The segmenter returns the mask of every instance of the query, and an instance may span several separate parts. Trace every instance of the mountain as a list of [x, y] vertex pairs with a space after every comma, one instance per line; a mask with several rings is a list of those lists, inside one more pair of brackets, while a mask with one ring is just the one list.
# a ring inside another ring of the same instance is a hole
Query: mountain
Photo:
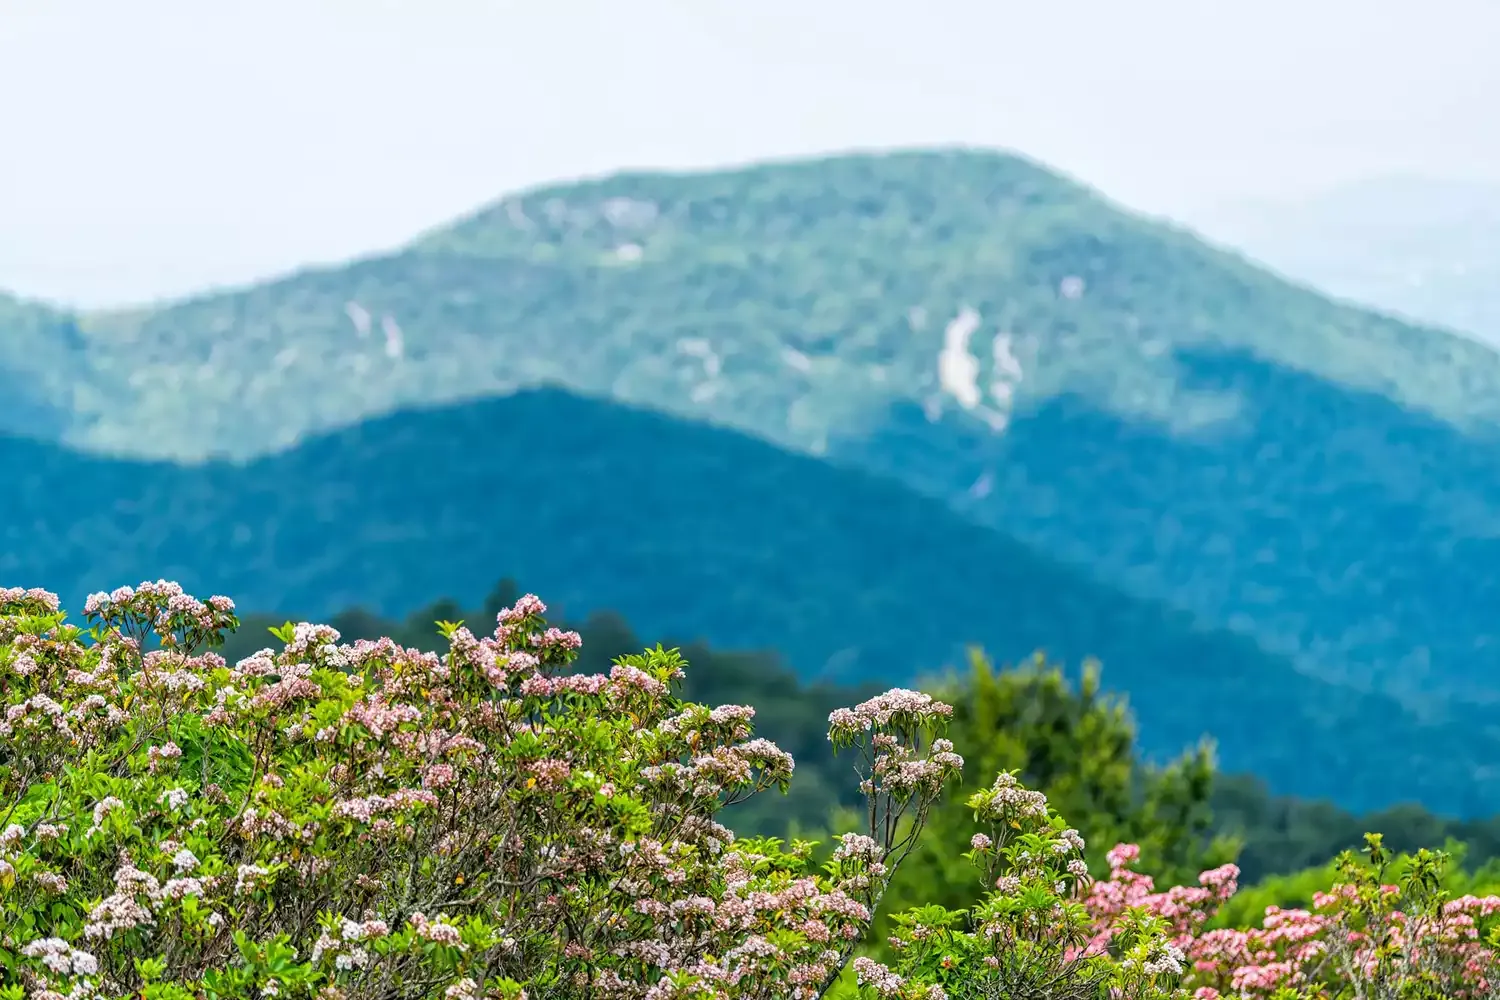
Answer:
[[[982, 418], [1074, 390], [1090, 391], [1115, 412], [1189, 428], [1223, 418], [1226, 402], [1182, 392], [1174, 352], [1187, 346], [1236, 349], [1461, 422], [1500, 417], [1500, 357], [1471, 344], [1335, 305], [1179, 231], [1120, 210], [1082, 186], [1018, 157], [969, 150], [836, 157], [701, 174], [628, 174], [519, 194], [422, 237], [401, 251], [156, 308], [77, 318], [82, 338], [61, 338], [44, 353], [98, 379], [98, 399], [59, 401], [76, 416], [66, 439], [80, 446], [154, 457], [250, 456], [403, 405], [451, 402], [548, 382], [738, 427], [813, 452], [830, 436], [869, 425], [894, 401], [962, 408], [978, 389]], [[34, 353], [28, 344], [5, 338], [4, 353]]]
[[1296, 200], [1225, 204], [1206, 211], [1200, 223], [1204, 231], [1287, 273], [1340, 297], [1470, 334], [1488, 343], [1500, 343], [1500, 185], [1395, 175], [1345, 185]]
[[0, 294], [0, 434], [17, 434], [52, 439], [68, 436], [78, 426], [74, 410], [77, 401], [90, 396], [91, 372], [86, 368], [87, 344], [80, 335], [75, 318], [60, 310]]
[[1427, 724], [1389, 699], [1321, 683], [1234, 633], [1200, 627], [1189, 615], [1125, 596], [895, 483], [783, 450], [745, 435], [553, 390], [531, 390], [505, 398], [378, 418], [250, 462], [212, 462], [192, 466], [97, 457], [18, 437], [0, 440], [0, 465], [20, 472], [0, 487], [0, 520], [5, 533], [0, 579], [61, 590], [77, 608], [84, 592], [144, 578], [175, 578], [195, 593], [230, 593], [244, 608], [278, 608], [320, 619], [356, 604], [390, 615], [447, 593], [473, 605], [500, 576], [511, 576], [573, 613], [612, 608], [646, 635], [702, 638], [717, 648], [776, 648], [800, 674], [905, 681], [958, 662], [966, 643], [1014, 660], [1040, 647], [1074, 667], [1090, 653], [1103, 658], [1109, 684], [1130, 692], [1147, 754], [1172, 755], [1211, 732], [1226, 768], [1261, 773], [1282, 793], [1334, 797], [1350, 807], [1368, 808], [1419, 795], [1432, 807], [1464, 812], [1500, 807], [1500, 789], [1481, 784], [1500, 742], [1470, 718], [1462, 727]]
[[77, 376], [33, 384], [37, 413], [66, 415], [67, 427], [49, 438], [94, 451], [185, 460], [255, 456], [396, 408], [488, 398], [547, 383], [744, 432], [825, 460], [883, 473], [1108, 585], [1250, 637], [1312, 677], [1392, 695], [1438, 720], [1472, 702], [1500, 702], [1500, 561], [1500, 354], [1471, 340], [1336, 303], [1163, 223], [1139, 217], [1028, 160], [996, 152], [934, 150], [780, 163], [706, 174], [629, 174], [521, 193], [420, 238], [401, 251], [127, 315], [76, 316], [69, 336], [16, 341], [0, 329], [0, 366]]

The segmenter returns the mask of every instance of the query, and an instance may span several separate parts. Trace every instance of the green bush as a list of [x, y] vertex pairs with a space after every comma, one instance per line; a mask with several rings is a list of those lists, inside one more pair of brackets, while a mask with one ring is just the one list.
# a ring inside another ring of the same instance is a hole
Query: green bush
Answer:
[[861, 752], [869, 833], [845, 835], [822, 873], [809, 871], [810, 845], [738, 839], [713, 818], [724, 806], [789, 782], [793, 760], [768, 741], [750, 738], [751, 708], [686, 705], [670, 694], [684, 663], [661, 647], [617, 661], [607, 675], [571, 672], [578, 634], [544, 626], [542, 603], [529, 594], [501, 612], [492, 637], [443, 622], [450, 649], [442, 656], [402, 648], [387, 639], [343, 645], [326, 625], [286, 625], [280, 643], [229, 666], [212, 648], [236, 622], [230, 600], [199, 601], [160, 581], [89, 598], [89, 630], [68, 625], [50, 593], [0, 591], [0, 674], [6, 705], [0, 748], [0, 882], [0, 997], [27, 997], [251, 998], [706, 997], [818, 997], [852, 956], [885, 885], [960, 760], [937, 734], [950, 709], [917, 692], [895, 691], [836, 714], [830, 737]]

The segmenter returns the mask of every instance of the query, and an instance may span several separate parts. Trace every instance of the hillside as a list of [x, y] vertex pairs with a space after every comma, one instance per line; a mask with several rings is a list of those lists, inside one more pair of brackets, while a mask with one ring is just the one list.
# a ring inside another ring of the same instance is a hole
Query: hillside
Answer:
[[83, 449], [165, 457], [252, 456], [396, 407], [462, 401], [547, 383], [741, 430], [791, 448], [885, 473], [1109, 584], [1251, 636], [1320, 678], [1389, 692], [1439, 718], [1461, 700], [1500, 701], [1500, 637], [1492, 569], [1500, 526], [1500, 355], [1472, 341], [1333, 303], [1179, 231], [1125, 212], [1087, 189], [1022, 158], [975, 151], [927, 151], [785, 163], [707, 174], [632, 174], [521, 193], [417, 240], [403, 251], [136, 314], [80, 317], [63, 337], [0, 340], [0, 369], [53, 374], [27, 382], [36, 428], [63, 414], [59, 438]]
[[91, 373], [88, 368], [87, 349], [73, 317], [62, 311], [0, 294], [0, 434], [17, 434], [52, 439], [65, 438], [77, 432], [80, 425], [74, 410], [76, 402], [90, 398]]
[[1484, 784], [1486, 762], [1500, 759], [1500, 744], [1470, 719], [1461, 726], [1426, 726], [1388, 699], [1361, 695], [1311, 679], [1233, 633], [1196, 627], [1189, 616], [1125, 596], [893, 483], [788, 452], [743, 435], [548, 389], [505, 398], [377, 419], [244, 464], [218, 462], [189, 467], [93, 457], [18, 438], [0, 443], [0, 464], [21, 473], [0, 485], [0, 580], [61, 590], [75, 608], [85, 591], [145, 578], [176, 578], [192, 591], [228, 593], [246, 608], [278, 608], [320, 618], [355, 605], [394, 615], [445, 593], [472, 605], [506, 574], [577, 615], [602, 607], [617, 611], [644, 635], [706, 640], [721, 649], [778, 649], [800, 675], [904, 681], [954, 663], [967, 643], [1012, 660], [1039, 648], [1075, 667], [1088, 654], [1102, 658], [1110, 687], [1130, 692], [1147, 754], [1174, 755], [1208, 731], [1218, 739], [1224, 768], [1261, 774], [1280, 792], [1333, 798], [1350, 807], [1367, 808], [1418, 796], [1431, 807], [1466, 812], [1500, 806], [1500, 786]]
[[913, 480], [926, 478], [954, 494], [981, 478], [991, 489], [982, 501], [969, 500], [967, 509], [988, 523], [1136, 593], [1166, 596], [1208, 620], [1260, 636], [1263, 645], [1295, 657], [1302, 669], [1331, 681], [1390, 691], [1437, 718], [1458, 702], [1494, 703], [1500, 694], [1500, 448], [1491, 436], [1465, 436], [1443, 422], [1400, 408], [1379, 394], [1355, 392], [1248, 355], [1204, 351], [1180, 355], [1184, 389], [1237, 400], [1236, 417], [1221, 428], [1180, 435], [1159, 424], [1124, 420], [1081, 393], [1058, 396], [1015, 422], [1002, 437], [949, 419], [935, 427], [916, 407], [894, 409], [881, 432], [836, 444], [834, 455]]
[[[1221, 415], [1223, 406], [1182, 393], [1172, 351], [1189, 346], [1238, 349], [1462, 423], [1500, 416], [1500, 357], [1471, 344], [1335, 305], [1169, 227], [1126, 213], [1086, 189], [1022, 158], [982, 152], [930, 151], [800, 161], [703, 174], [628, 174], [518, 194], [418, 240], [400, 252], [131, 314], [83, 316], [80, 338], [57, 340], [53, 354], [97, 372], [109, 398], [80, 406], [68, 439], [79, 445], [154, 456], [250, 455], [405, 404], [451, 401], [547, 381], [724, 423], [813, 450], [832, 432], [858, 428], [891, 399], [958, 403], [975, 380], [989, 409], [1001, 410], [991, 383], [1018, 403], [1087, 388], [1116, 411], [1190, 427]], [[938, 375], [947, 324], [972, 308], [979, 325], [958, 324], [953, 336], [975, 349], [948, 351], [949, 393]], [[4, 353], [33, 353], [24, 343], [5, 339]]]

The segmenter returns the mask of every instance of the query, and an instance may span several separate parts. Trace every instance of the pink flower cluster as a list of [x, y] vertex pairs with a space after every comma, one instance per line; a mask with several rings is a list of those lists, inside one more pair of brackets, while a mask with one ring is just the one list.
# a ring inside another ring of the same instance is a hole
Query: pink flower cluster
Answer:
[[[16, 820], [0, 832], [1, 926], [39, 930], [15, 944], [28, 965], [0, 973], [0, 984], [40, 996], [127, 996], [143, 989], [141, 958], [160, 958], [163, 982], [194, 985], [235, 968], [249, 976], [242, 994], [215, 978], [225, 999], [279, 995], [295, 968], [323, 1000], [365, 995], [370, 983], [427, 983], [428, 995], [489, 998], [502, 978], [538, 991], [624, 1000], [819, 998], [853, 956], [888, 880], [943, 785], [963, 764], [939, 730], [952, 709], [914, 691], [894, 691], [832, 718], [830, 739], [860, 753], [871, 828], [843, 838], [826, 869], [813, 874], [807, 847], [735, 838], [714, 816], [728, 805], [790, 781], [793, 758], [751, 731], [752, 708], [682, 704], [671, 693], [684, 665], [674, 650], [624, 658], [605, 675], [574, 672], [578, 635], [545, 625], [543, 603], [530, 594], [499, 614], [488, 637], [448, 624], [449, 652], [440, 656], [402, 648], [388, 639], [343, 644], [336, 630], [306, 622], [277, 631], [282, 644], [229, 665], [210, 648], [237, 620], [227, 598], [199, 600], [163, 580], [90, 596], [85, 608], [95, 632], [55, 629], [56, 597], [38, 591], [0, 590], [0, 796]], [[83, 916], [75, 937], [44, 932], [69, 907]], [[254, 963], [285, 946], [279, 974]]]
[[1159, 918], [1188, 964], [1183, 980], [1197, 1000], [1269, 997], [1286, 988], [1296, 988], [1315, 998], [1340, 983], [1371, 981], [1378, 975], [1401, 982], [1437, 974], [1449, 998], [1488, 997], [1500, 982], [1500, 956], [1480, 941], [1479, 921], [1500, 911], [1500, 897], [1465, 897], [1447, 901], [1432, 915], [1395, 909], [1405, 893], [1400, 886], [1380, 883], [1349, 860], [1343, 864], [1350, 879], [1315, 897], [1313, 911], [1268, 906], [1260, 927], [1206, 929], [1219, 907], [1237, 891], [1238, 868], [1231, 864], [1200, 873], [1198, 886], [1176, 886], [1157, 892], [1150, 876], [1132, 870], [1139, 857], [1138, 846], [1122, 843], [1109, 852], [1110, 879], [1093, 883], [1085, 902], [1094, 924], [1093, 938], [1074, 954], [1095, 955], [1106, 953], [1132, 910]]

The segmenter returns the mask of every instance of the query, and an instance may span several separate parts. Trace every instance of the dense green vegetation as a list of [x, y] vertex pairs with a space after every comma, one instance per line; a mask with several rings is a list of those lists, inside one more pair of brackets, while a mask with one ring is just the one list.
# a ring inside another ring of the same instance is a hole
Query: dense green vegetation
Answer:
[[1165, 759], [1212, 733], [1225, 768], [1264, 775], [1280, 793], [1335, 797], [1353, 809], [1419, 798], [1431, 807], [1472, 814], [1500, 805], [1500, 790], [1476, 779], [1486, 762], [1500, 757], [1500, 740], [1481, 727], [1427, 724], [1390, 699], [1311, 679], [1240, 635], [1201, 627], [1190, 616], [1128, 597], [894, 483], [786, 451], [735, 433], [549, 390], [372, 421], [254, 462], [184, 466], [101, 459], [22, 440], [0, 442], [0, 462], [22, 472], [0, 493], [1, 573], [15, 582], [43, 581], [77, 601], [93, 580], [176, 579], [197, 592], [234, 594], [247, 605], [318, 618], [358, 604], [391, 616], [444, 592], [475, 603], [503, 572], [579, 613], [615, 609], [644, 635], [705, 640], [726, 649], [776, 649], [799, 677], [904, 682], [962, 661], [968, 644], [1012, 661], [1039, 649], [1075, 668], [1089, 655], [1104, 661], [1110, 686], [1130, 693], [1152, 759]]
[[[984, 386], [994, 372], [989, 343], [997, 323], [1016, 335], [1023, 398], [1044, 399], [1066, 390], [1091, 390], [1119, 413], [1192, 426], [1221, 408], [1180, 389], [1173, 347], [1232, 347], [1461, 422], [1500, 415], [1500, 358], [1476, 345], [1333, 304], [1178, 231], [1121, 210], [1088, 189], [1019, 157], [978, 151], [938, 150], [838, 157], [699, 174], [632, 173], [516, 194], [390, 254], [138, 312], [82, 317], [79, 336], [29, 346], [7, 338], [4, 355], [75, 363], [99, 386], [96, 399], [76, 398], [65, 382], [48, 382], [72, 416], [71, 440], [134, 453], [174, 456], [254, 453], [401, 405], [452, 400], [546, 381], [726, 422], [802, 447], [861, 426], [892, 401], [920, 399], [934, 389], [943, 326], [966, 305], [978, 311], [985, 327], [975, 345]], [[400, 358], [388, 357], [382, 321], [388, 315], [402, 332]], [[1084, 279], [1080, 297], [1065, 300], [1058, 290], [1069, 276]], [[788, 363], [785, 348], [803, 351], [809, 364]]]
[[[715, 819], [771, 819], [725, 807], [791, 786], [794, 759], [752, 731], [753, 708], [684, 704], [674, 693], [690, 664], [662, 645], [618, 658], [608, 673], [577, 673], [578, 634], [549, 625], [542, 602], [527, 594], [500, 611], [490, 636], [440, 620], [446, 652], [410, 650], [387, 639], [348, 643], [328, 625], [289, 622], [270, 629], [276, 643], [230, 665], [213, 651], [241, 624], [228, 597], [195, 598], [166, 580], [89, 596], [81, 629], [43, 589], [0, 589], [0, 670], [4, 670], [0, 789], [9, 817], [0, 846], [0, 995], [159, 1000], [378, 997], [388, 1000], [696, 997], [700, 1000], [1007, 998], [1177, 1000], [1238, 995], [1297, 1000], [1367, 995], [1432, 1000], [1478, 996], [1500, 976], [1500, 896], [1491, 895], [1497, 867], [1455, 871], [1443, 852], [1396, 856], [1371, 832], [1364, 858], [1345, 850], [1329, 868], [1270, 880], [1239, 899], [1237, 865], [1205, 867], [1234, 844], [1205, 841], [1212, 770], [1205, 747], [1162, 769], [1138, 764], [1124, 706], [1102, 694], [1092, 668], [1077, 691], [1044, 662], [1001, 673], [976, 653], [970, 673], [941, 684], [958, 705], [894, 688], [828, 716], [827, 740], [849, 765], [864, 800], [834, 843], [734, 835]], [[1001, 766], [992, 781], [968, 775], [966, 766]], [[515, 592], [502, 583], [486, 611]]]
[[992, 481], [991, 495], [968, 509], [974, 516], [1129, 591], [1159, 596], [1212, 621], [1255, 635], [1268, 648], [1292, 656], [1301, 669], [1333, 682], [1385, 691], [1437, 718], [1463, 713], [1467, 702], [1494, 705], [1500, 685], [1500, 582], [1492, 571], [1500, 559], [1500, 448], [1494, 440], [1461, 434], [1442, 422], [1399, 407], [1380, 394], [1354, 392], [1248, 355], [1202, 352], [1180, 356], [1184, 384], [1201, 393], [1234, 397], [1240, 412], [1227, 429], [1182, 437], [1159, 425], [1127, 422], [1080, 395], [1059, 396], [1017, 422], [1001, 437], [957, 426], [934, 427], [915, 409], [894, 412], [885, 430], [853, 448], [880, 472], [920, 469], [954, 487], [984, 474]]
[[[1217, 773], [1208, 746], [1180, 746], [1165, 753], [1176, 758], [1162, 768], [1144, 761], [1139, 748], [1151, 735], [1092, 670], [1071, 678], [1056, 666], [1031, 661], [997, 670], [991, 662], [977, 657], [967, 668], [928, 679], [923, 685], [942, 692], [957, 708], [952, 731], [967, 747], [969, 785], [996, 770], [1018, 768], [1026, 785], [1046, 790], [1053, 802], [1069, 805], [1092, 847], [1092, 862], [1098, 868], [1101, 852], [1121, 840], [1141, 843], [1156, 873], [1167, 879], [1192, 879], [1201, 867], [1234, 854], [1246, 884], [1317, 869], [1302, 881], [1312, 889], [1328, 885], [1325, 866], [1340, 851], [1361, 847], [1364, 832], [1380, 831], [1391, 849], [1407, 852], [1453, 840], [1468, 845], [1463, 860], [1471, 870], [1500, 862], [1500, 818], [1446, 819], [1413, 802], [1357, 815], [1329, 801], [1271, 795], [1263, 778], [1241, 773]], [[880, 685], [808, 684], [789, 671], [774, 652], [732, 652], [697, 642], [683, 645], [683, 655], [693, 665], [682, 692], [691, 700], [756, 707], [756, 730], [792, 753], [798, 765], [788, 796], [757, 799], [732, 813], [735, 829], [759, 833], [815, 835], [841, 826], [842, 810], [855, 805], [845, 763], [836, 763], [825, 739], [828, 712], [876, 693]], [[467, 609], [450, 598], [431, 603], [398, 620], [349, 608], [327, 619], [348, 640], [389, 636], [405, 646], [435, 652], [447, 648], [434, 622], [466, 620], [479, 632], [522, 591], [508, 578], [495, 587], [480, 606]], [[897, 899], [918, 886], [923, 898], [955, 904], [977, 892], [967, 867], [938, 847], [914, 857], [911, 870], [893, 887]], [[613, 659], [643, 646], [643, 640], [618, 613], [597, 610], [570, 623], [585, 639], [577, 667], [586, 672], [605, 670]], [[232, 662], [274, 643], [266, 630], [283, 623], [281, 615], [247, 614], [222, 651]], [[946, 843], [970, 820], [957, 790], [931, 821], [934, 845]], [[1291, 883], [1273, 882], [1283, 906], [1299, 900]]]

